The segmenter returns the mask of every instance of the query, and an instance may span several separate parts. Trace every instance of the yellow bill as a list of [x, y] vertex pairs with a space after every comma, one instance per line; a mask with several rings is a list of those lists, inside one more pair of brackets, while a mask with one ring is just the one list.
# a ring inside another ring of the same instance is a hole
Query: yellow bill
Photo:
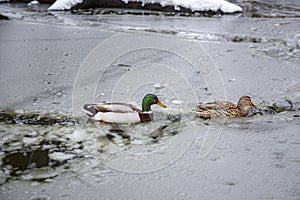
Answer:
[[162, 107], [167, 108], [167, 106], [160, 101], [158, 99], [157, 105], [161, 106]]

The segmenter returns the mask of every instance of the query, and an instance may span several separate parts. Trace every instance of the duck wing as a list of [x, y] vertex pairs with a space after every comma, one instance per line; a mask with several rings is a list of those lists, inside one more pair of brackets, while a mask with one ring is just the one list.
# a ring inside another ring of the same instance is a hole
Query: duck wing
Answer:
[[218, 117], [223, 117], [230, 116], [237, 112], [238, 110], [236, 106], [233, 103], [224, 101], [214, 101], [216, 102], [212, 102], [200, 105], [194, 110], [200, 117], [206, 119]]
[[103, 104], [98, 104], [94, 105], [95, 109], [96, 109], [100, 112], [114, 112], [119, 113], [136, 112], [140, 112], [142, 111], [131, 104], [121, 103], [105, 103]]
[[226, 110], [235, 109], [237, 108], [233, 103], [224, 101], [214, 101], [216, 102], [212, 102], [204, 104], [198, 106], [197, 109], [202, 110]]
[[140, 112], [142, 111], [131, 104], [121, 103], [104, 103], [102, 104], [85, 104], [82, 108], [83, 111], [90, 117], [94, 117], [98, 112], [105, 113], [109, 112], [118, 113], [127, 113], [136, 112]]
[[142, 111], [134, 106], [130, 104], [122, 103], [104, 103], [102, 104], [85, 104], [82, 108], [83, 111], [92, 119], [104, 122], [115, 123], [137, 123], [141, 121], [140, 114], [141, 116]]

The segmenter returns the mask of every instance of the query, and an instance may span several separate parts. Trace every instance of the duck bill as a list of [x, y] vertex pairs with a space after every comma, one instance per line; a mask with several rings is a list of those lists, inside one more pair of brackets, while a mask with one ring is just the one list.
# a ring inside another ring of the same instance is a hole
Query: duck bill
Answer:
[[251, 101], [250, 106], [256, 108], [257, 108]]
[[167, 106], [160, 101], [158, 99], [157, 105], [158, 105], [164, 108], [167, 108]]

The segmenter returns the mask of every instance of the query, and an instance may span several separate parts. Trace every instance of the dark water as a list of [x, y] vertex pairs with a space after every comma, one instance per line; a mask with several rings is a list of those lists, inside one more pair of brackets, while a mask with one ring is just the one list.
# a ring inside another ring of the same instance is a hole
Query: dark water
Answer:
[[2, 160], [4, 166], [8, 165], [11, 166], [11, 175], [14, 176], [18, 174], [18, 172], [21, 172], [29, 169], [40, 168], [44, 167], [49, 166], [49, 161], [48, 150], [36, 150], [34, 151], [19, 152], [11, 153], [7, 154]]

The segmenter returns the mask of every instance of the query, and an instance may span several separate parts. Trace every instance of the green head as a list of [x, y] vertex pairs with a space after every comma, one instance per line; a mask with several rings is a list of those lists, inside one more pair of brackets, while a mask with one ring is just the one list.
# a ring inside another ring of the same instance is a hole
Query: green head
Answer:
[[166, 108], [167, 106], [160, 101], [156, 95], [152, 94], [148, 94], [143, 98], [142, 103], [142, 111], [145, 112], [151, 111], [151, 105], [156, 104], [162, 107]]

